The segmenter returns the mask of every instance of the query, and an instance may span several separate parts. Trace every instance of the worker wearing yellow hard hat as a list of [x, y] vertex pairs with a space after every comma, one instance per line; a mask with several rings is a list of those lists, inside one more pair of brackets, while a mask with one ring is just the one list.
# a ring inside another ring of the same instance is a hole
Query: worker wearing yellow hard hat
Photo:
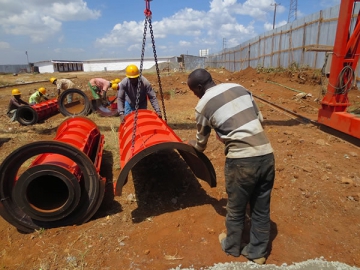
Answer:
[[11, 122], [14, 122], [16, 119], [16, 113], [18, 108], [22, 106], [29, 105], [29, 104], [21, 99], [21, 93], [18, 89], [14, 88], [16, 89], [12, 89], [12, 97], [10, 100], [8, 107], [7, 115], [10, 119]]
[[46, 92], [46, 88], [42, 87], [40, 87], [37, 91], [32, 94], [29, 99], [29, 103], [30, 105], [34, 105], [39, 103], [45, 100], [45, 101], [49, 99], [45, 96]]
[[[56, 85], [57, 89], [57, 95], [59, 98], [61, 90], [64, 90], [71, 89], [75, 88], [75, 83], [68, 79], [58, 79], [54, 77], [52, 77], [51, 79], [50, 77], [50, 82], [55, 85]], [[71, 93], [69, 93], [66, 98], [67, 98], [67, 103], [71, 103], [72, 102], [73, 94]]]
[[[156, 96], [156, 94], [151, 85], [149, 81], [143, 76], [139, 79], [140, 74], [139, 70], [137, 66], [133, 64], [126, 66], [125, 72], [126, 76], [119, 84], [118, 99], [117, 103], [118, 105], [118, 112], [120, 116], [121, 122], [123, 122], [126, 115], [135, 110], [137, 100], [138, 102], [138, 109], [147, 109], [147, 100], [148, 98], [152, 106], [159, 117], [162, 118], [162, 114]], [[137, 98], [138, 83], [140, 83], [140, 95], [138, 101]]]

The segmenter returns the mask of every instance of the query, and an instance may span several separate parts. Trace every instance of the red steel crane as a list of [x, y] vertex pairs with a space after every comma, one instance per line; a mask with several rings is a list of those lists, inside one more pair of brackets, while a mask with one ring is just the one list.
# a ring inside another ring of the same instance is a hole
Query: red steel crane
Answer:
[[356, 2], [360, 2], [360, 0], [342, 0], [341, 2], [332, 58], [330, 69], [329, 80], [326, 93], [321, 102], [321, 107], [318, 113], [318, 122], [325, 125], [360, 139], [360, 117], [348, 112], [347, 109], [350, 105], [348, 97], [348, 93], [351, 88], [356, 77], [355, 71], [359, 58], [360, 48], [359, 44], [360, 38], [360, 12], [356, 15], [353, 14]]

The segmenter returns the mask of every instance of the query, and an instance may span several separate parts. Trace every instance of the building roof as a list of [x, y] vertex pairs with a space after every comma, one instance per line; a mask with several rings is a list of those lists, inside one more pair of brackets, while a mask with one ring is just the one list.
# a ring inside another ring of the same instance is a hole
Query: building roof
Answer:
[[[118, 62], [116, 61], [125, 62], [140, 61], [140, 58], [122, 58], [124, 59], [118, 58], [103, 58], [101, 59], [91, 59], [82, 61], [66, 60], [46, 60], [42, 61], [34, 62], [34, 64], [47, 63], [82, 63], [101, 62]], [[167, 60], [175, 57], [176, 56], [171, 56], [159, 57], [158, 55], [157, 59], [161, 61]], [[152, 60], [156, 60], [152, 57], [145, 57], [144, 60], [147, 61]]]

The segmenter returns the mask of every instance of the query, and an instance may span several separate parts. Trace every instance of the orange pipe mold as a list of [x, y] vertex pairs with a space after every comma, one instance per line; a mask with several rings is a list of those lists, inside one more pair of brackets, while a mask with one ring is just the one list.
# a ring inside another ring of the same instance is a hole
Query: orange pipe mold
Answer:
[[210, 161], [203, 153], [199, 152], [192, 146], [183, 142], [167, 124], [167, 123], [158, 117], [156, 113], [148, 110], [139, 109], [137, 116], [135, 134], [134, 127], [136, 112], [133, 112], [125, 117], [125, 123], [120, 125], [119, 130], [119, 141], [120, 161], [121, 171], [115, 186], [115, 195], [121, 195], [123, 186], [127, 181], [128, 174], [135, 164], [146, 156], [161, 150], [170, 149], [177, 150], [193, 172], [195, 176], [209, 183], [211, 187], [216, 187], [216, 178], [215, 171]]
[[[79, 224], [86, 222], [93, 216], [100, 206], [104, 196], [105, 186], [105, 179], [99, 175], [104, 143], [104, 136], [100, 134], [98, 127], [90, 119], [83, 117], [73, 117], [62, 122], [53, 141], [38, 141], [22, 146], [7, 156], [0, 167], [0, 213], [2, 217], [22, 232], [31, 232], [36, 229], [47, 228]], [[23, 168], [25, 162], [33, 159], [29, 168]]]
[[55, 97], [55, 99], [51, 99], [31, 106], [21, 106], [17, 111], [17, 120], [20, 124], [25, 125], [31, 125], [35, 124], [40, 121], [44, 120], [58, 113], [59, 112], [58, 105], [58, 101]]

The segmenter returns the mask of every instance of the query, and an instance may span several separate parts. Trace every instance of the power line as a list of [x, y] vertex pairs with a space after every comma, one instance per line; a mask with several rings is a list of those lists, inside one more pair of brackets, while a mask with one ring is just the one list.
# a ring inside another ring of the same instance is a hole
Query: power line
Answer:
[[288, 23], [289, 23], [297, 19], [297, 9], [298, 1], [296, 0], [290, 0], [290, 4], [288, 18]]

